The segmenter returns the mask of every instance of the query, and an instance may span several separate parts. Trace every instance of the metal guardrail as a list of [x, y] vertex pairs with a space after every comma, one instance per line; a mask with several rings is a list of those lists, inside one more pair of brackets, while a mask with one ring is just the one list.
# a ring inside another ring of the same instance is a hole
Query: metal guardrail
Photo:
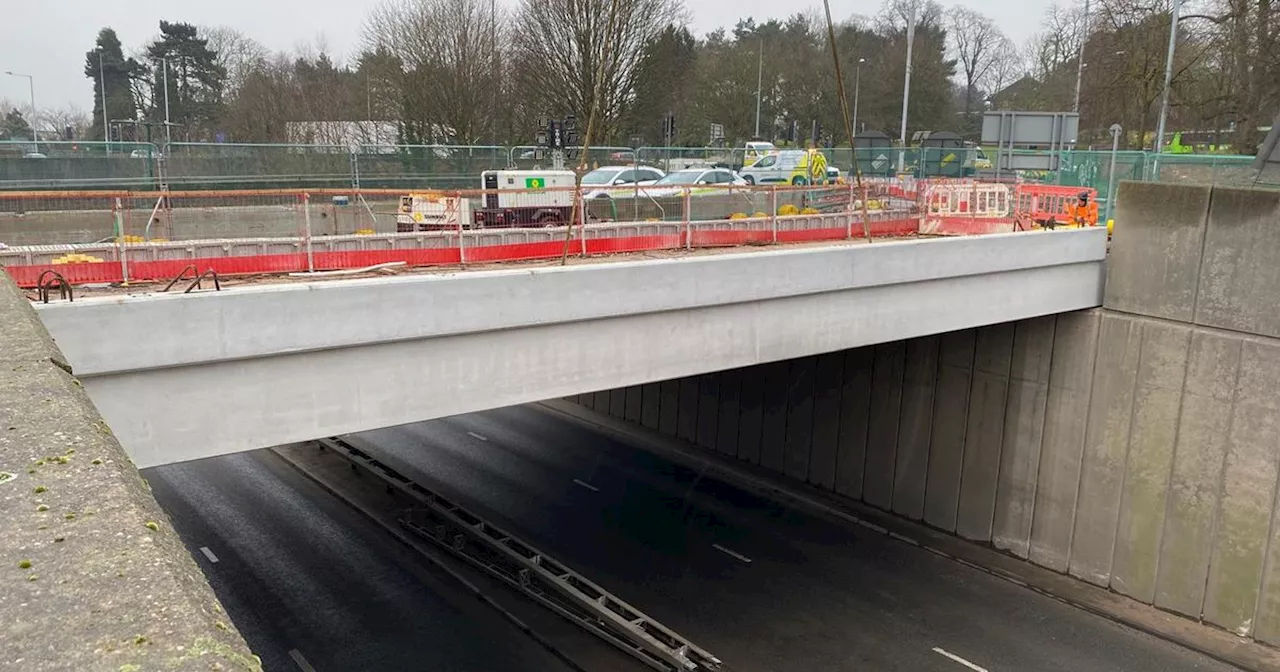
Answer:
[[605, 640], [657, 670], [691, 672], [721, 669], [722, 661], [550, 556], [468, 510], [464, 506], [418, 484], [341, 438], [319, 440], [321, 447], [335, 452], [417, 502], [421, 507], [411, 510], [399, 521], [409, 531], [505, 582], [546, 607]]

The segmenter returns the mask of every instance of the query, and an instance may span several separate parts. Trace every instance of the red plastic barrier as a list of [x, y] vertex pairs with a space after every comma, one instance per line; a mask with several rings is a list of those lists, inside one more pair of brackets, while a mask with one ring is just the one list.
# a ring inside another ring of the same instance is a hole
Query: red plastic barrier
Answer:
[[1093, 201], [1098, 197], [1096, 189], [1074, 186], [1031, 184], [1018, 184], [1015, 199], [1015, 213], [1019, 216], [1041, 224], [1049, 222], [1068, 223], [1067, 206], [1076, 200], [1082, 192], [1088, 194]]
[[[697, 247], [732, 246], [777, 242], [795, 242], [845, 239], [851, 232], [845, 227], [786, 230], [759, 229], [709, 229], [696, 226], [691, 230], [658, 235], [588, 238], [584, 244], [577, 231], [569, 246], [570, 256], [589, 255]], [[403, 262], [411, 266], [456, 265], [462, 262], [476, 263], [558, 258], [564, 253], [564, 239], [539, 242], [440, 248], [351, 251], [315, 251], [311, 257], [315, 270], [353, 269], [391, 262]], [[303, 251], [277, 254], [148, 261], [127, 261], [127, 276], [130, 281], [164, 281], [175, 277], [189, 266], [194, 266], [197, 274], [211, 270], [222, 276], [292, 273], [308, 271], [308, 257]], [[91, 263], [13, 265], [4, 268], [21, 287], [35, 287], [42, 271], [56, 270], [71, 284], [120, 283], [126, 278], [125, 270], [117, 260]], [[869, 227], [873, 236], [911, 235], [918, 231], [919, 220], [913, 216], [899, 219], [873, 221]], [[854, 222], [852, 235], [856, 238], [863, 236], [861, 223]]]

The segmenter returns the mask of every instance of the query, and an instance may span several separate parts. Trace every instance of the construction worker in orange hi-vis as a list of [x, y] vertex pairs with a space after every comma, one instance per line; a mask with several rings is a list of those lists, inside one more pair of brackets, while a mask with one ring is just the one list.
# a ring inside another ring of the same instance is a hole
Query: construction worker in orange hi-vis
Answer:
[[1090, 226], [1096, 226], [1098, 221], [1098, 207], [1096, 201], [1091, 200], [1088, 192], [1080, 192], [1076, 204], [1068, 204], [1067, 208], [1067, 213], [1070, 223], [1081, 227]]

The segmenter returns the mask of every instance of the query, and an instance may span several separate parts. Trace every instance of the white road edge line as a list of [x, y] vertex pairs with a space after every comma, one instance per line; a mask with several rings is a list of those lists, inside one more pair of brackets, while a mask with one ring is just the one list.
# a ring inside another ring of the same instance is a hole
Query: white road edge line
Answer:
[[951, 653], [939, 647], [935, 647], [931, 650], [976, 672], [989, 672], [986, 668], [981, 667]]
[[599, 492], [599, 488], [596, 487], [590, 484], [575, 478], [573, 482], [583, 487], [595, 492]]
[[718, 544], [713, 544], [713, 548], [720, 551], [745, 563], [749, 564], [753, 562], [752, 559]]
[[202, 552], [211, 563], [217, 563], [220, 561], [215, 554], [207, 547], [200, 547], [200, 551]]
[[297, 649], [288, 650], [288, 654], [303, 672], [316, 672], [315, 668], [313, 667]]
[[486, 442], [489, 440], [484, 436], [475, 432], [469, 431], [468, 430], [467, 434], [472, 437], [478, 440]]

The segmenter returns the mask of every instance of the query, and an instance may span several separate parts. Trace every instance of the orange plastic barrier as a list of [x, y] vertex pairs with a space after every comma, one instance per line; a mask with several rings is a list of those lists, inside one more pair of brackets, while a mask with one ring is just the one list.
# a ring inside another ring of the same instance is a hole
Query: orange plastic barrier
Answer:
[[1081, 193], [1087, 193], [1091, 201], [1096, 201], [1097, 193], [1096, 189], [1074, 186], [1031, 184], [1024, 184], [1017, 185], [1015, 204], [1015, 212], [1019, 219], [1028, 220], [1042, 226], [1071, 223], [1068, 207], [1076, 201]]

